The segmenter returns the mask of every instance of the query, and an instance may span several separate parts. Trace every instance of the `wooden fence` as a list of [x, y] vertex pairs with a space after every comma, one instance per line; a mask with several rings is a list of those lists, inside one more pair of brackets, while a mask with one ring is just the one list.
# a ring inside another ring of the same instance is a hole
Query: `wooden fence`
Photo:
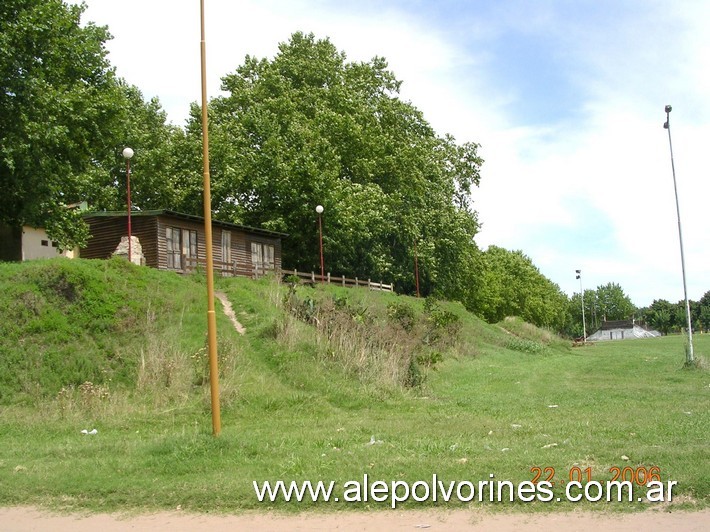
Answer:
[[[274, 270], [265, 270], [257, 271], [256, 268], [249, 268], [242, 265], [238, 265], [236, 261], [229, 263], [213, 260], [213, 269], [216, 274], [227, 277], [236, 276], [252, 277], [253, 278], [265, 275]], [[185, 273], [191, 273], [197, 270], [204, 270], [206, 267], [206, 258], [183, 257], [184, 269]]]
[[321, 275], [314, 272], [299, 272], [296, 269], [292, 270], [281, 270], [282, 276], [291, 275], [295, 276], [313, 283], [322, 282], [329, 284], [336, 284], [345, 287], [366, 287], [372, 290], [377, 290], [393, 292], [393, 284], [385, 284], [381, 282], [373, 282], [369, 279], [363, 280], [356, 277], [353, 279], [342, 276], [332, 276], [329, 272], [321, 280]]
[[[381, 282], [374, 282], [369, 279], [348, 278], [344, 276], [332, 276], [329, 272], [321, 279], [321, 275], [314, 272], [300, 272], [295, 269], [291, 270], [259, 268], [255, 267], [250, 268], [238, 265], [236, 261], [229, 263], [213, 260], [213, 268], [216, 274], [227, 277], [232, 276], [238, 276], [254, 278], [258, 278], [268, 274], [276, 274], [282, 278], [291, 275], [312, 283], [322, 282], [347, 287], [365, 287], [374, 290], [394, 292], [393, 284], [385, 284]], [[189, 273], [206, 267], [206, 258], [192, 258], [184, 257], [185, 272]]]

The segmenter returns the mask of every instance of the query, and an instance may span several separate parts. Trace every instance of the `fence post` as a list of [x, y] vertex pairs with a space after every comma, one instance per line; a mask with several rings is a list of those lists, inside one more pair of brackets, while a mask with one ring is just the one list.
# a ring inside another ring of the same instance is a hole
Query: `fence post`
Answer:
[[311, 280], [314, 284], [315, 282], [315, 274], [312, 270], [311, 275]]
[[371, 289], [371, 281], [368, 277], [368, 289]]

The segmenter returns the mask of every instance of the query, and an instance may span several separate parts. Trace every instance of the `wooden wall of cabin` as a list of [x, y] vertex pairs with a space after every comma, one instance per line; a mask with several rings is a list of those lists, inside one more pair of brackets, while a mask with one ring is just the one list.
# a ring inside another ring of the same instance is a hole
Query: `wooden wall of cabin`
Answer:
[[[97, 216], [85, 218], [88, 225], [89, 223], [91, 235], [86, 248], [81, 249], [80, 254], [81, 258], [98, 259], [109, 259], [121, 240], [121, 236], [127, 236], [127, 217], [107, 217]], [[146, 266], [157, 267], [156, 230], [156, 217], [132, 216], [131, 223], [132, 235], [139, 239], [146, 261]]]

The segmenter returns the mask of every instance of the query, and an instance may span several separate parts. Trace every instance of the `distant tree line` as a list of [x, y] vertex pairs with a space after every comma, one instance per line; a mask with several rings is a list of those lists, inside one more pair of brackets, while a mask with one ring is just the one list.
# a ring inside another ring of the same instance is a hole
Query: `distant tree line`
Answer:
[[584, 315], [588, 335], [599, 329], [603, 321], [633, 319], [637, 309], [620, 285], [614, 282], [601, 285], [594, 290], [590, 289], [585, 290], [583, 299], [580, 293], [576, 293], [569, 299], [568, 310], [568, 321], [564, 332], [569, 336], [577, 338], [583, 336], [582, 298], [584, 302]]
[[[592, 333], [600, 327], [602, 321], [633, 319], [642, 326], [667, 334], [684, 332], [687, 328], [685, 301], [681, 300], [674, 304], [662, 299], [655, 300], [649, 307], [636, 308], [619, 284], [609, 283], [594, 290], [584, 290], [584, 311], [588, 334]], [[710, 331], [710, 290], [698, 301], [689, 300], [693, 331]], [[582, 317], [582, 299], [580, 293], [575, 293], [569, 300], [569, 309], [567, 325], [564, 330], [567, 335], [573, 337], [581, 337], [583, 328]]]
[[[213, 210], [218, 219], [285, 232], [283, 264], [304, 270], [317, 270], [319, 262], [316, 205], [323, 205], [325, 263], [330, 272], [393, 282], [400, 293], [414, 293], [416, 260], [421, 293], [460, 301], [469, 309], [493, 323], [514, 314], [532, 323], [571, 335], [581, 335], [581, 301], [568, 297], [538, 270], [524, 253], [492, 246], [483, 252], [474, 241], [480, 224], [472, 203], [482, 161], [476, 143], [459, 143], [451, 136], [438, 134], [414, 105], [399, 98], [400, 83], [381, 56], [365, 62], [350, 62], [329, 40], [295, 32], [271, 60], [247, 56], [240, 67], [222, 78], [223, 95], [209, 101], [211, 174]], [[136, 153], [131, 162], [132, 202], [136, 209], [165, 208], [202, 215], [201, 107], [193, 103], [185, 127], [169, 124], [158, 99], [145, 100], [140, 90], [117, 76], [107, 57], [108, 28], [81, 23], [84, 5], [68, 5], [60, 0], [4, 0], [0, 5], [0, 191], [0, 224], [43, 226], [64, 248], [87, 242], [88, 229], [76, 212], [63, 206], [85, 200], [94, 210], [124, 210], [126, 179], [122, 149], [129, 145]], [[602, 320], [631, 317], [636, 310], [618, 285], [612, 283], [584, 293], [590, 330]], [[665, 332], [683, 326], [676, 309], [660, 300], [641, 312], [645, 320]], [[694, 319], [708, 328], [707, 296], [694, 306]]]
[[[687, 330], [687, 320], [685, 300], [681, 300], [674, 304], [664, 299], [653, 300], [650, 306], [639, 309], [638, 316], [644, 323], [663, 334], [678, 333]], [[693, 330], [706, 332], [710, 331], [710, 290], [697, 301], [689, 300], [691, 323]]]

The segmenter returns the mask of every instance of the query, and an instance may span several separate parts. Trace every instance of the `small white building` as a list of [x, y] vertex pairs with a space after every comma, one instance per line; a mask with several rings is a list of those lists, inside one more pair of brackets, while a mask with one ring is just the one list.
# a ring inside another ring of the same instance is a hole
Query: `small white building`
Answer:
[[649, 330], [635, 323], [635, 320], [603, 321], [601, 327], [594, 333], [587, 338], [587, 341], [599, 341], [618, 340], [638, 338], [645, 338], [660, 337], [661, 333], [654, 330]]
[[18, 228], [6, 226], [0, 226], [0, 260], [9, 261], [22, 261], [63, 256], [70, 258], [74, 258], [79, 256], [79, 252], [78, 248], [69, 250], [60, 251], [56, 242], [51, 240], [44, 229], [25, 226]]

